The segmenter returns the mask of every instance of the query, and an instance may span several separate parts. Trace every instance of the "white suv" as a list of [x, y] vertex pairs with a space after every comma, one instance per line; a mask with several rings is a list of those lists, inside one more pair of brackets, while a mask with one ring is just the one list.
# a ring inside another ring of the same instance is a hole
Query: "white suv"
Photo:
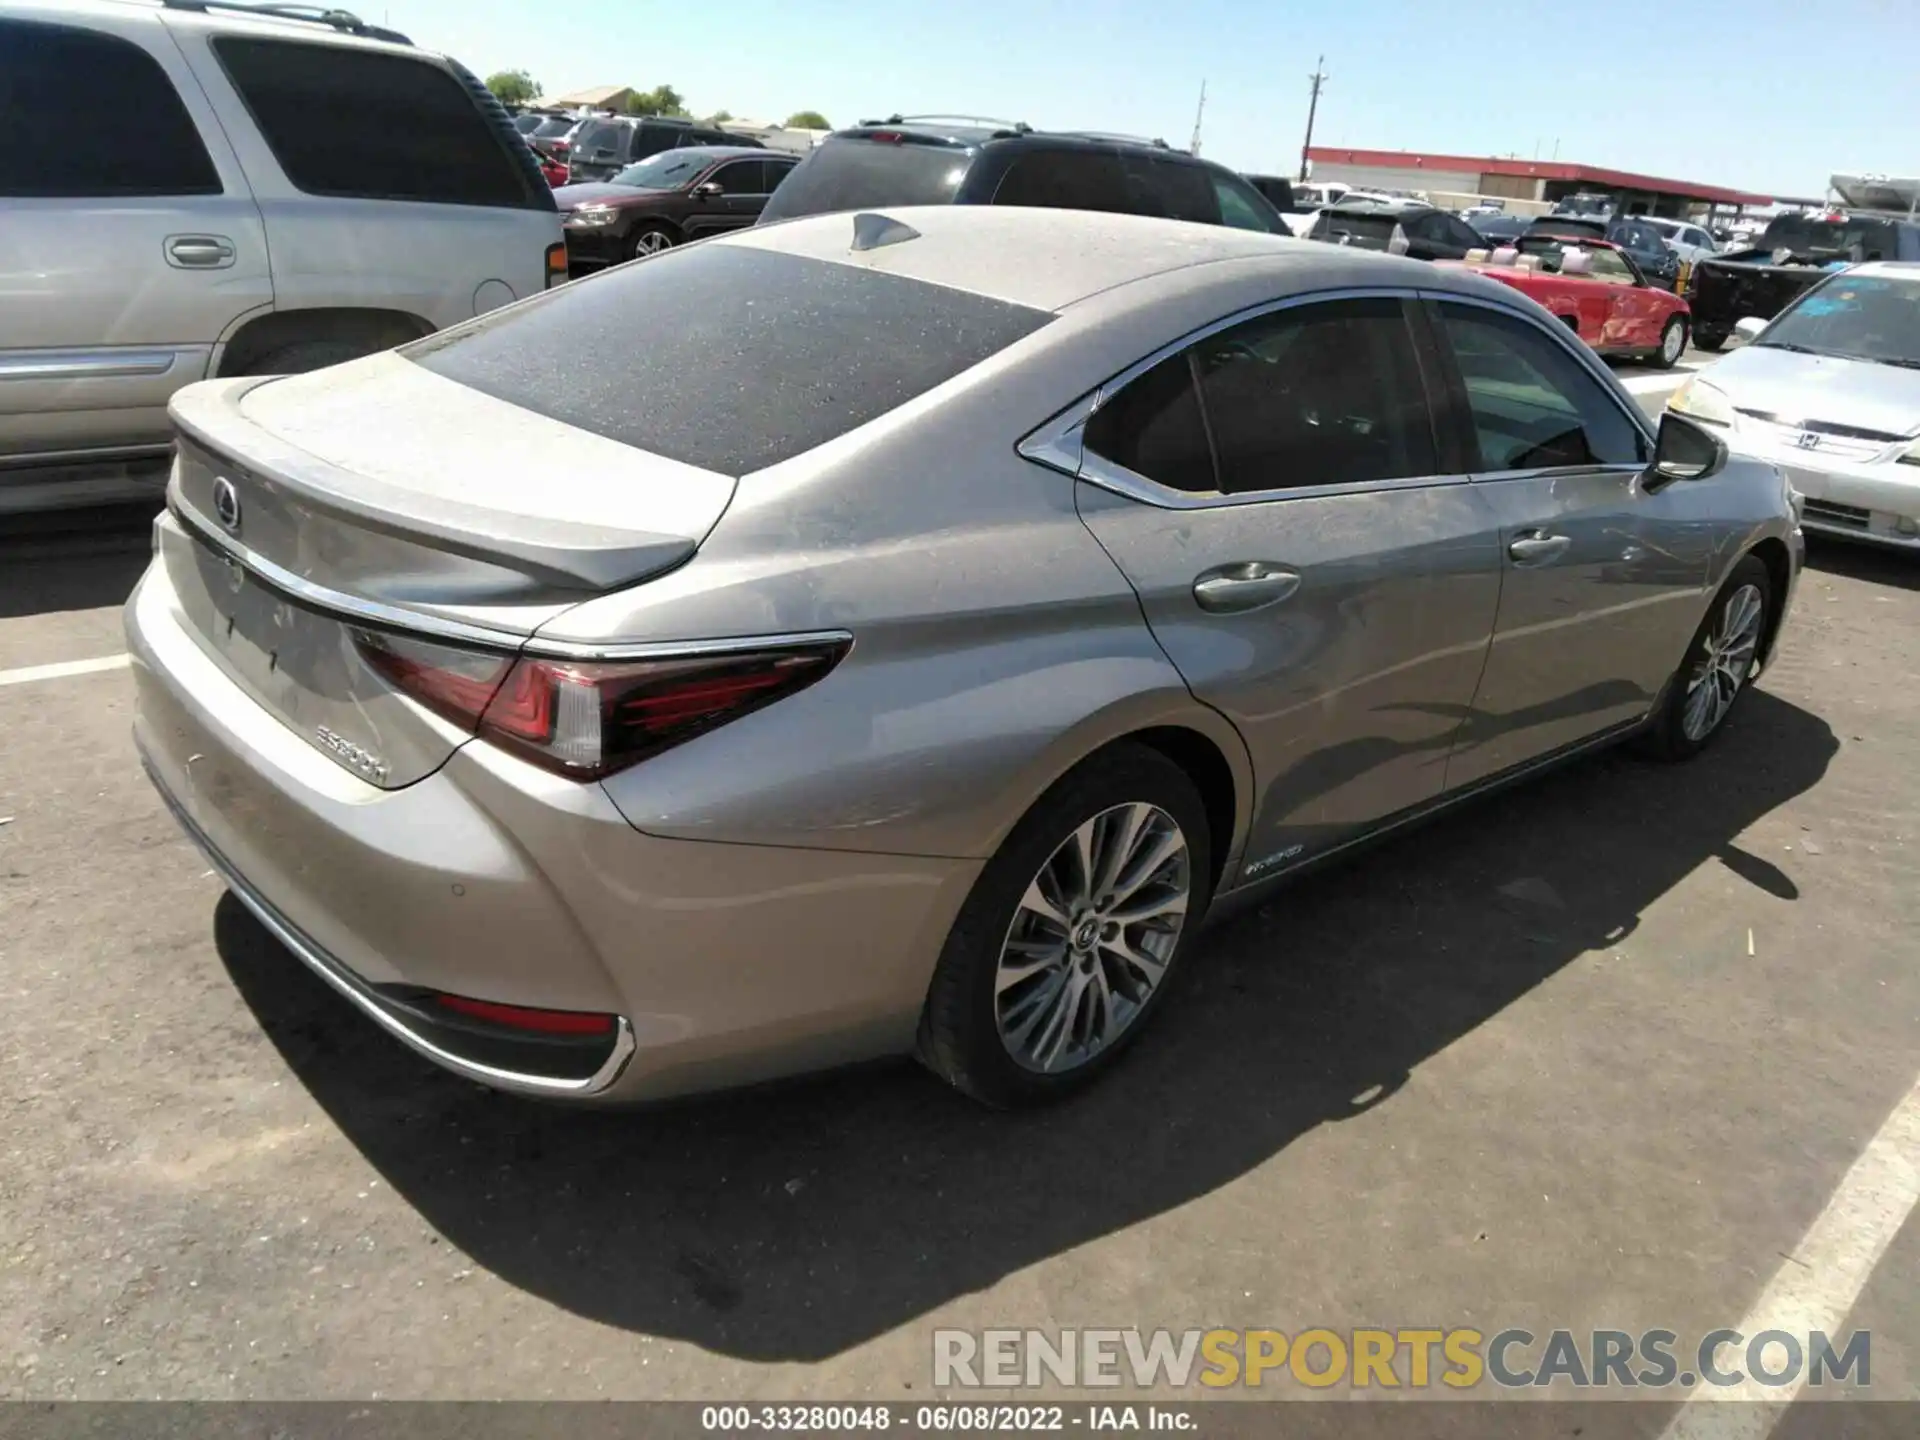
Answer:
[[468, 70], [336, 9], [312, 20], [214, 0], [0, 1], [0, 511], [112, 498], [168, 451], [167, 399], [181, 386], [211, 376], [305, 371], [403, 342], [546, 288], [566, 274], [561, 224], [549, 189], [505, 112]]

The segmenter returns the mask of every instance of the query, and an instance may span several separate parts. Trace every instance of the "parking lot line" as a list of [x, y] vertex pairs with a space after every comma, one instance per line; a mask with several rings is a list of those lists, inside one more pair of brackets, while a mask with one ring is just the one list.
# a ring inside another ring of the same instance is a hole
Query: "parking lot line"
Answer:
[[0, 687], [70, 677], [121, 668], [129, 664], [130, 658], [126, 652], [114, 655], [0, 671]]
[[[1804, 1337], [1816, 1330], [1833, 1337], [1853, 1307], [1879, 1261], [1920, 1200], [1920, 1081], [1916, 1081], [1857, 1159], [1816, 1220], [1737, 1328], [1748, 1339], [1773, 1329]], [[1739, 1385], [1695, 1390], [1664, 1431], [1661, 1440], [1763, 1440], [1803, 1388], [1808, 1368], [1803, 1365], [1792, 1382], [1768, 1387], [1746, 1377]]]

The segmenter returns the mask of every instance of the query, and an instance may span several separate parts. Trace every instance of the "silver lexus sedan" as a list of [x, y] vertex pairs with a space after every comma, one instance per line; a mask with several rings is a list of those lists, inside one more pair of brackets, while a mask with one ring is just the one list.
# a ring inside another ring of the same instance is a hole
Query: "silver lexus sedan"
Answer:
[[1735, 451], [1779, 466], [1803, 498], [1805, 529], [1920, 552], [1920, 262], [1878, 262], [1852, 266], [1825, 279], [1770, 322], [1746, 318], [1736, 327], [1751, 343], [1685, 383], [1669, 402], [1669, 408], [1711, 428]]
[[949, 207], [824, 216], [754, 229], [636, 262], [389, 353], [298, 378], [209, 381], [175, 399], [179, 453], [150, 568], [126, 609], [138, 683], [137, 741], [156, 786], [239, 898], [287, 948], [390, 1034], [456, 1073], [517, 1093], [619, 1102], [741, 1083], [889, 1053], [908, 1053], [993, 1105], [1049, 1098], [1097, 1076], [1147, 1026], [1210, 910], [1387, 829], [1626, 736], [1677, 760], [1709, 743], [1774, 645], [1802, 554], [1784, 478], [1675, 416], [1655, 432], [1606, 369], [1559, 322], [1502, 284], [1393, 257], [1181, 222], [1049, 210]]

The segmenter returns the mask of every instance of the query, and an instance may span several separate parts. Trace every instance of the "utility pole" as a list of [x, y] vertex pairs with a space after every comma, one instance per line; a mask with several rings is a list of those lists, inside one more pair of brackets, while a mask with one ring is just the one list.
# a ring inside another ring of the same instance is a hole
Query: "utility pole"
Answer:
[[1206, 82], [1203, 77], [1190, 146], [1190, 154], [1196, 157], [1200, 155], [1201, 147], [1201, 130], [1206, 94]]
[[1316, 70], [1310, 78], [1311, 84], [1310, 105], [1305, 138], [1301, 155], [1300, 179], [1303, 183], [1309, 178], [1310, 166], [1309, 154], [1311, 147], [1318, 100], [1323, 84], [1329, 77], [1323, 73], [1324, 54], [1316, 61]]

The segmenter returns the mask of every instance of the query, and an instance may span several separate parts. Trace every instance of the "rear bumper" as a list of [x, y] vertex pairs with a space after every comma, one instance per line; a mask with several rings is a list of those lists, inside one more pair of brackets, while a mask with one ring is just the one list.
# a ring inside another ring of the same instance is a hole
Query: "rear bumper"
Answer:
[[[135, 738], [156, 787], [238, 897], [287, 948], [388, 1033], [444, 1068], [494, 1088], [556, 1098], [619, 1103], [739, 1084], [909, 1050], [935, 959], [982, 862], [658, 839], [633, 830], [601, 788], [552, 776], [479, 742], [467, 744], [433, 774], [395, 791], [374, 788], [320, 752], [236, 685], [182, 623], [165, 571], [155, 567], [127, 602], [126, 626], [136, 685]], [[488, 1059], [452, 1032], [423, 1026], [404, 998], [421, 989], [516, 1006], [616, 1015], [611, 1047], [591, 1069], [550, 1073]]]

